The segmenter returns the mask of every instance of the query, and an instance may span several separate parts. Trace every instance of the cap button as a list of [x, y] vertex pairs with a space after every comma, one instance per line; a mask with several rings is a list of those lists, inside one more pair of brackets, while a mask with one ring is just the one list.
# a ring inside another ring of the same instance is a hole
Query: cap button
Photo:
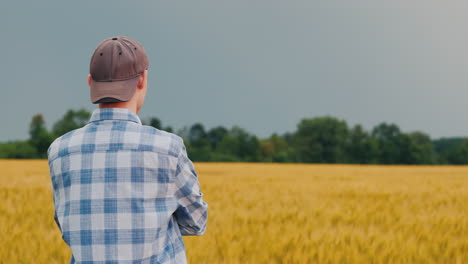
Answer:
[[117, 40], [117, 38], [115, 37], [113, 38], [111, 39], [113, 40]]

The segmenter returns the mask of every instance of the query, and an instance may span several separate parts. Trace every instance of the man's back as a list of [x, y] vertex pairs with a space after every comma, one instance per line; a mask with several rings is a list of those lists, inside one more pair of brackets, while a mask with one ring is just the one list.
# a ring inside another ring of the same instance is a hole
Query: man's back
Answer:
[[185, 247], [181, 235], [201, 235], [205, 232], [207, 224], [208, 205], [202, 198], [198, 178], [192, 163], [189, 159], [182, 139], [177, 135], [143, 125], [136, 114], [126, 108], [98, 108], [93, 113], [88, 124], [81, 128], [72, 131], [55, 140], [51, 145], [48, 152], [55, 208], [55, 220], [63, 235], [64, 240], [70, 247], [73, 253], [71, 263], [88, 263], [109, 261], [113, 263], [186, 263]]

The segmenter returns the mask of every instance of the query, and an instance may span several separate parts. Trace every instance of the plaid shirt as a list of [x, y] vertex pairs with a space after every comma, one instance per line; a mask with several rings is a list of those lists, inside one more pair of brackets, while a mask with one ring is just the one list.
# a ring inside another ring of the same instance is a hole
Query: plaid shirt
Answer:
[[205, 233], [207, 223], [208, 205], [202, 198], [198, 177], [188, 156], [182, 137], [144, 125], [136, 114], [126, 108], [99, 108], [94, 110], [88, 123], [81, 128], [69, 132], [55, 140], [48, 149], [48, 159], [53, 191], [54, 219], [62, 234], [62, 238], [70, 246], [72, 253], [70, 263], [187, 263], [183, 235], [201, 235]]

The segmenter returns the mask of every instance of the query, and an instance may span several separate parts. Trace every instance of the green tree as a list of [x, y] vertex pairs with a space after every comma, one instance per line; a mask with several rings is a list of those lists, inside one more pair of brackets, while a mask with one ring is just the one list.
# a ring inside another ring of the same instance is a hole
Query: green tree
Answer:
[[200, 140], [208, 138], [207, 137], [207, 135], [205, 131], [204, 126], [200, 123], [195, 123], [197, 124], [192, 125], [189, 131], [189, 133], [188, 140], [192, 143], [194, 143]]
[[456, 146], [453, 146], [448, 152], [447, 158], [449, 164], [464, 165], [468, 164], [468, 138], [465, 138], [462, 143]]
[[229, 131], [225, 128], [221, 126], [217, 126], [209, 130], [207, 134], [207, 138], [209, 142], [211, 145], [212, 150], [214, 150], [215, 151], [218, 146], [218, 144], [222, 141], [224, 137], [228, 132]]
[[260, 144], [258, 138], [255, 136], [250, 134], [246, 131], [238, 126], [233, 126], [225, 136], [224, 136], [222, 141], [220, 142], [216, 152], [216, 157], [227, 157], [231, 160], [247, 161], [247, 162], [260, 160]]
[[297, 158], [299, 162], [314, 163], [339, 163], [345, 161], [345, 143], [349, 132], [346, 122], [329, 116], [325, 116], [309, 119], [302, 119], [297, 128], [294, 138], [294, 147], [297, 153]]
[[31, 121], [29, 131], [30, 137], [29, 142], [35, 149], [37, 154], [34, 156], [38, 158], [43, 158], [47, 157], [47, 151], [54, 138], [47, 130], [42, 114], [38, 114], [34, 116]]
[[210, 144], [207, 138], [207, 134], [205, 131], [204, 127], [201, 123], [197, 123], [192, 125], [189, 131], [188, 138], [189, 146], [187, 146], [188, 155], [190, 156], [193, 161], [210, 161], [211, 148]]
[[0, 143], [0, 158], [5, 159], [28, 159], [37, 157], [37, 152], [35, 148], [31, 145], [29, 141], [12, 141], [14, 142], [10, 142]]
[[53, 126], [52, 130], [53, 134], [57, 137], [61, 136], [75, 129], [80, 128], [87, 124], [90, 118], [91, 114], [90, 112], [84, 109], [78, 110], [68, 110], [61, 119], [56, 122]]
[[157, 129], [162, 129], [162, 124], [159, 118], [153, 117], [151, 118], [150, 118], [149, 122], [149, 126], [151, 126]]
[[459, 137], [451, 137], [449, 138], [442, 138], [436, 139], [432, 141], [434, 146], [435, 151], [437, 156], [437, 163], [440, 164], [448, 164], [449, 162], [449, 155], [452, 155], [453, 150], [458, 146], [463, 144], [463, 141], [467, 138]]
[[183, 138], [184, 139], [188, 140], [190, 132], [190, 127], [186, 126], [183, 127], [178, 129], [177, 129], [176, 133], [174, 134], [176, 134]]
[[347, 162], [351, 163], [364, 164], [371, 164], [376, 163], [376, 157], [378, 148], [376, 140], [366, 131], [365, 131], [361, 125], [355, 125], [350, 131], [350, 132], [345, 145], [346, 158]]
[[372, 136], [377, 140], [378, 148], [378, 163], [383, 164], [397, 164], [401, 163], [403, 159], [402, 157], [403, 153], [402, 153], [401, 149], [403, 145], [403, 137], [401, 132], [398, 126], [394, 124], [381, 123], [372, 129]]
[[267, 139], [260, 139], [260, 148], [262, 159], [262, 161], [267, 162], [285, 162], [289, 161], [290, 151], [288, 144], [285, 139], [275, 133]]
[[432, 142], [429, 136], [422, 132], [417, 131], [406, 134], [402, 134], [401, 155], [400, 162], [404, 164], [434, 164], [436, 161], [436, 156]]
[[145, 125], [151, 126], [157, 129], [165, 131], [171, 133], [173, 133], [173, 131], [172, 127], [168, 126], [167, 127], [163, 127], [162, 123], [160, 119], [156, 117], [153, 117], [149, 118], [148, 122], [144, 121], [146, 120], [142, 120], [142, 124]]

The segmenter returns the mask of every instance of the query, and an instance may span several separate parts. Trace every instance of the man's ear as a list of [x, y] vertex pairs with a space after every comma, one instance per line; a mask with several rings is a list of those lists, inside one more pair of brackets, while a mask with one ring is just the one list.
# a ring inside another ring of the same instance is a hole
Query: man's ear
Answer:
[[89, 86], [91, 87], [92, 81], [92, 79], [91, 74], [88, 74], [87, 81]]
[[137, 83], [137, 88], [141, 88], [139, 89], [143, 88], [145, 79], [146, 79], [147, 73], [146, 69], [145, 71], [142, 72], [139, 76], [138, 85]]

